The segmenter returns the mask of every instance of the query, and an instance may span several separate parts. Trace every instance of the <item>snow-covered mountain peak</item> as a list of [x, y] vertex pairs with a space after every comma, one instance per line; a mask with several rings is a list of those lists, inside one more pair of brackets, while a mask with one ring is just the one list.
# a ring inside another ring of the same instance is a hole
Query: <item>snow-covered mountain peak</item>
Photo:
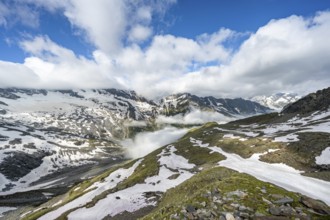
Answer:
[[301, 98], [299, 95], [292, 93], [278, 93], [268, 96], [264, 95], [252, 97], [250, 100], [258, 103], [269, 108], [273, 109], [277, 111], [281, 111], [283, 108], [285, 106], [296, 101]]

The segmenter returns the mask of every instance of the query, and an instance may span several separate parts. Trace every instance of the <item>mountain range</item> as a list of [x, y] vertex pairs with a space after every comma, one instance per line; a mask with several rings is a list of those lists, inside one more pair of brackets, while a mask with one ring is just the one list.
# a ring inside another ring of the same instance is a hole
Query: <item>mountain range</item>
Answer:
[[[64, 179], [63, 189], [81, 178], [97, 174], [108, 167], [125, 159], [126, 155], [121, 144], [122, 140], [133, 137], [138, 133], [144, 131], [154, 131], [166, 126], [166, 119], [173, 116], [183, 117], [197, 110], [203, 112], [215, 114], [228, 120], [249, 115], [260, 114], [269, 111], [269, 109], [251, 101], [240, 99], [216, 99], [212, 97], [203, 98], [187, 94], [183, 94], [166, 97], [157, 102], [149, 100], [131, 91], [112, 89], [86, 90], [39, 90], [11, 88], [7, 89], [0, 89], [0, 181], [0, 195], [8, 195], [18, 192], [34, 190], [39, 185], [60, 178]], [[204, 122], [193, 120], [193, 124], [201, 124]], [[180, 124], [180, 121], [174, 120], [170, 123]], [[74, 175], [67, 176], [71, 171], [76, 171]]]
[[[189, 219], [250, 218], [267, 219], [267, 216], [281, 216], [285, 218], [326, 218], [330, 213], [327, 205], [317, 200], [321, 200], [329, 204], [329, 162], [327, 158], [329, 147], [329, 89], [309, 95], [286, 107], [279, 113], [252, 101], [241, 99], [219, 99], [212, 97], [200, 97], [187, 93], [168, 96], [158, 101], [152, 101], [142, 97], [133, 92], [112, 89], [102, 90], [46, 90], [0, 89], [1, 118], [0, 131], [0, 181], [3, 185], [0, 195], [0, 205], [4, 207], [15, 206], [15, 211], [5, 215], [7, 219], [65, 219], [118, 219]], [[120, 141], [144, 131], [155, 131], [165, 126], [157, 119], [183, 117], [197, 111], [218, 114], [233, 121], [226, 124], [208, 123], [195, 128], [196, 123], [179, 125], [191, 128], [188, 133], [176, 141], [160, 148], [141, 158], [127, 161]], [[242, 119], [255, 114], [260, 116]]]

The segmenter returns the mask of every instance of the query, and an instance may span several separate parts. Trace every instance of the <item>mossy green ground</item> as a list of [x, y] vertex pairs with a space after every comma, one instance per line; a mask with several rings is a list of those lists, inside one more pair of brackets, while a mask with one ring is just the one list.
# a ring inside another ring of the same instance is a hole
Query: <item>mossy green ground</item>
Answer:
[[[221, 194], [225, 196], [226, 194], [237, 190], [245, 192], [247, 195], [241, 198], [234, 196], [234, 199], [226, 202], [218, 207], [218, 212], [232, 212], [233, 210], [230, 204], [233, 203], [238, 203], [252, 209], [256, 212], [266, 215], [270, 215], [268, 211], [269, 205], [263, 200], [274, 201], [274, 198], [270, 195], [283, 195], [291, 198], [295, 201], [291, 205], [295, 207], [299, 207], [305, 209], [299, 202], [300, 194], [288, 191], [269, 183], [263, 182], [249, 175], [241, 173], [222, 167], [214, 167], [197, 174], [188, 180], [178, 186], [167, 191], [156, 209], [141, 219], [145, 220], [154, 219], [170, 219], [171, 215], [178, 214], [183, 219], [184, 217], [180, 211], [189, 205], [192, 205], [197, 208], [202, 208], [201, 203], [205, 202], [207, 207], [209, 202], [203, 195], [216, 189]], [[268, 193], [263, 193], [260, 189], [265, 189]], [[319, 215], [317, 219], [321, 218]]]
[[330, 137], [328, 133], [314, 132], [302, 132], [298, 133], [298, 137], [299, 141], [289, 143], [278, 151], [267, 154], [260, 157], [260, 160], [270, 163], [284, 163], [298, 170], [305, 171], [304, 175], [328, 181], [330, 180], [329, 170], [324, 169], [316, 164], [315, 158], [321, 154], [323, 150], [330, 146]]

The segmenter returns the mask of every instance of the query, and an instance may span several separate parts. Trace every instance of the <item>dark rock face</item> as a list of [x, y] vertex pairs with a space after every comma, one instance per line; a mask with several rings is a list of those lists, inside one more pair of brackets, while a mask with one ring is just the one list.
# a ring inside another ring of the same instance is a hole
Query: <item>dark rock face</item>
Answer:
[[0, 134], [0, 141], [7, 141], [9, 138], [10, 137], [6, 136]]
[[288, 204], [293, 202], [293, 199], [288, 197], [287, 197], [280, 199], [274, 202], [276, 204]]
[[31, 205], [38, 205], [43, 203], [47, 201], [47, 197], [40, 192], [36, 191], [31, 191], [29, 192], [18, 193], [11, 195], [0, 196], [0, 206], [15, 206], [28, 204]]
[[14, 91], [11, 90], [13, 89], [0, 89], [0, 97], [1, 97], [9, 99], [13, 99], [15, 100], [21, 98], [18, 96], [13, 93]]
[[30, 95], [40, 94], [47, 95], [47, 91], [46, 90], [36, 89], [24, 89], [10, 88], [4, 89], [0, 88], [0, 97], [6, 98], [9, 99], [13, 99], [15, 100], [20, 98], [22, 98], [18, 95], [14, 93], [22, 93], [28, 95], [32, 96]]
[[330, 86], [329, 88], [317, 91], [316, 93], [312, 93], [291, 104], [287, 106], [283, 109], [282, 113], [286, 114], [290, 113], [301, 114], [307, 114], [316, 111], [323, 111], [327, 110], [330, 106], [330, 98], [329, 100], [330, 94]]
[[8, 106], [9, 105], [4, 102], [0, 101], [0, 105]]
[[56, 90], [56, 92], [59, 92], [63, 94], [66, 94], [72, 97], [79, 98], [84, 98], [84, 97], [79, 95], [78, 93], [71, 90]]
[[20, 138], [16, 138], [10, 141], [9, 142], [10, 146], [11, 145], [21, 144], [22, 143], [22, 139]]
[[0, 109], [0, 115], [4, 115], [8, 112], [6, 110], [2, 109]]
[[96, 91], [100, 92], [98, 93], [101, 94], [111, 94], [116, 96], [114, 97], [120, 97], [126, 99], [130, 99], [135, 101], [139, 101], [146, 102], [150, 104], [155, 104], [155, 103], [141, 96], [137, 95], [135, 91], [128, 91], [116, 89], [101, 89]]
[[50, 155], [50, 153], [42, 152], [41, 151], [33, 154], [29, 154], [22, 152], [10, 152], [8, 156], [3, 159], [3, 160], [0, 164], [0, 172], [10, 180], [15, 181], [16, 181], [30, 172], [31, 170], [36, 168], [41, 165], [42, 162], [44, 157]]

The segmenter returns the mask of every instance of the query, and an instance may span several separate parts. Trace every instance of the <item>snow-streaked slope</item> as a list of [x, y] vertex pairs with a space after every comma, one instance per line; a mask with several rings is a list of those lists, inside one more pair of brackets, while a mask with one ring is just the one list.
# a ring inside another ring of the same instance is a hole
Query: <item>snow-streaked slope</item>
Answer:
[[[302, 132], [321, 132], [330, 133], [330, 111], [326, 111], [320, 112], [318, 111], [308, 116], [303, 117], [298, 115], [291, 119], [285, 122], [266, 125], [265, 128], [259, 129], [261, 128], [256, 128], [255, 131], [262, 132], [267, 137], [275, 137], [275, 141], [288, 142], [294, 141], [298, 141], [297, 135]], [[280, 135], [285, 131], [286, 135]]]
[[[55, 219], [65, 212], [71, 209], [75, 209], [68, 215], [68, 219], [102, 219], [107, 216], [113, 216], [126, 211], [133, 212], [147, 206], [156, 206], [156, 201], [151, 198], [146, 197], [146, 192], [165, 192], [169, 189], [178, 185], [193, 176], [194, 174], [188, 170], [195, 168], [194, 164], [189, 163], [187, 159], [181, 156], [175, 154], [176, 150], [174, 146], [169, 145], [158, 155], [159, 171], [158, 175], [152, 176], [145, 179], [143, 183], [139, 183], [135, 185], [116, 192], [108, 194], [106, 197], [96, 202], [95, 206], [89, 207], [85, 207], [85, 205], [98, 195], [105, 191], [114, 187], [120, 182], [132, 175], [138, 165], [143, 162], [143, 158], [137, 162], [129, 169], [119, 169], [111, 174], [102, 182], [95, 183], [86, 190], [90, 189], [93, 190], [75, 200], [39, 218], [39, 220], [48, 219]], [[174, 175], [178, 175], [177, 178], [169, 178]]]
[[[320, 199], [330, 205], [330, 182], [320, 180], [300, 175], [301, 172], [295, 169], [284, 164], [270, 164], [259, 160], [260, 154], [254, 154], [249, 158], [245, 159], [236, 154], [228, 153], [224, 151], [219, 147], [210, 146], [206, 143], [203, 144], [202, 141], [191, 139], [191, 141], [195, 146], [206, 147], [213, 151], [221, 154], [225, 156], [227, 160], [220, 161], [218, 165], [233, 169], [237, 171], [246, 173], [251, 175], [263, 181], [267, 181], [291, 191], [298, 192], [313, 198]], [[265, 152], [265, 154], [269, 152]]]
[[[67, 135], [38, 130], [32, 130], [24, 126], [18, 126], [2, 125], [0, 128], [0, 134], [4, 137], [0, 143], [0, 187], [3, 191], [0, 195], [12, 194], [16, 192], [28, 191], [39, 187], [30, 187], [30, 184], [38, 180], [43, 177], [53, 173], [58, 172], [69, 167], [76, 167], [96, 163], [98, 159], [110, 157], [114, 159], [121, 154], [115, 153], [117, 146], [109, 144], [103, 146], [101, 141], [98, 146], [91, 146], [89, 140], [67, 134]], [[108, 153], [113, 148], [113, 155]]]
[[301, 98], [301, 97], [296, 94], [288, 93], [279, 93], [272, 95], [268, 96], [262, 95], [264, 96], [256, 96], [250, 99], [250, 100], [258, 103], [264, 106], [268, 107], [277, 111], [281, 111], [283, 108], [285, 106], [296, 101]]
[[[165, 192], [169, 189], [178, 185], [191, 177], [193, 174], [185, 169], [192, 169], [195, 165], [188, 163], [187, 159], [184, 158], [175, 154], [176, 149], [172, 146], [168, 146], [160, 155], [159, 164], [160, 166], [159, 175], [147, 178], [143, 184], [137, 184], [133, 186], [109, 195], [105, 198], [99, 201], [92, 208], [82, 208], [75, 211], [68, 215], [68, 220], [91, 219], [93, 218], [98, 219], [102, 219], [108, 215], [112, 216], [124, 212], [124, 211], [133, 212], [147, 206], [156, 205], [156, 202], [151, 199], [146, 198], [145, 194], [148, 192]], [[176, 179], [170, 179], [169, 177], [175, 174], [180, 174]], [[109, 204], [113, 204], [111, 209], [108, 210]], [[170, 168], [179, 170], [175, 172]]]
[[46, 128], [53, 127], [63, 129], [64, 131], [83, 136], [89, 135], [90, 136], [103, 138], [120, 137], [124, 134], [123, 120], [144, 120], [153, 115], [153, 110], [155, 106], [152, 102], [129, 92], [118, 90], [82, 90], [56, 91], [54, 90], [41, 92], [38, 90], [33, 93], [28, 93], [29, 90], [15, 90], [10, 93], [20, 98], [11, 99], [0, 93], [0, 101], [6, 104], [0, 107], [7, 112], [1, 116], [6, 122], [19, 123], [30, 125], [35, 128]]
[[52, 174], [60, 175], [62, 171], [79, 167], [84, 167], [104, 161], [111, 163], [123, 157], [124, 151], [116, 142], [128, 135], [127, 123], [131, 124], [137, 121], [146, 121], [153, 116], [155, 103], [137, 95], [133, 92], [112, 89], [96, 90], [35, 90], [13, 89], [0, 89], [0, 104], [1, 109], [0, 120], [0, 195], [37, 189], [37, 186], [29, 187], [32, 183]]
[[114, 187], [120, 182], [131, 175], [139, 164], [141, 163], [141, 159], [134, 164], [134, 165], [127, 169], [119, 169], [112, 173], [106, 178], [105, 178], [103, 182], [98, 182], [94, 183], [91, 187], [87, 188], [92, 190], [77, 199], [76, 199], [55, 210], [52, 212], [48, 213], [40, 218], [38, 219], [42, 220], [55, 219], [65, 212], [74, 208], [82, 207], [83, 206], [92, 200], [95, 196], [99, 195], [103, 192]]

